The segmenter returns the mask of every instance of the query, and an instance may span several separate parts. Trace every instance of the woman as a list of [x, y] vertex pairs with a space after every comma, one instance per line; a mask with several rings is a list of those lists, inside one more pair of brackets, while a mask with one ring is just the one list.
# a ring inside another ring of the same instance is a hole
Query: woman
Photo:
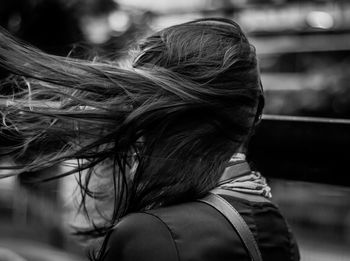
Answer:
[[[2, 133], [10, 136], [17, 141], [14, 146], [4, 148], [5, 153], [24, 160], [25, 164], [16, 167], [16, 173], [43, 168], [72, 159], [78, 159], [77, 169], [55, 176], [61, 177], [78, 171], [81, 175], [80, 184], [83, 196], [82, 206], [86, 206], [86, 198], [90, 196], [99, 204], [108, 201], [112, 206], [110, 210], [102, 213], [98, 224], [94, 223], [93, 229], [81, 233], [104, 239], [95, 258], [101, 260], [250, 260], [249, 253], [228, 221], [217, 211], [205, 203], [198, 201], [214, 189], [240, 213], [252, 232], [260, 250], [263, 260], [299, 260], [298, 249], [289, 229], [276, 206], [269, 201], [269, 189], [264, 180], [259, 174], [250, 170], [244, 155], [247, 144], [260, 118], [263, 105], [263, 97], [255, 51], [238, 25], [227, 19], [202, 19], [167, 28], [147, 37], [134, 52], [131, 65], [122, 67], [112, 62], [91, 62], [48, 55], [30, 47], [20, 44], [4, 33], [0, 40], [0, 64], [13, 74], [2, 84], [14, 86], [17, 92], [2, 98], [8, 99], [2, 109], [3, 121]], [[112, 180], [100, 186], [99, 194], [90, 184], [95, 172], [102, 167]]]

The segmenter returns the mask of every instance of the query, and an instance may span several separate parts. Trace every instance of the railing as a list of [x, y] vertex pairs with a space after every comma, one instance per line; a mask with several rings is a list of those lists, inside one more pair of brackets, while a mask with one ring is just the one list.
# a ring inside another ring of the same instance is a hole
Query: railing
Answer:
[[252, 141], [250, 149], [250, 158], [255, 164], [257, 169], [263, 173], [267, 177], [323, 183], [346, 186], [350, 186], [349, 172], [350, 156], [350, 120], [344, 119], [315, 118], [309, 117], [301, 117], [274, 115], [264, 115], [261, 123]]

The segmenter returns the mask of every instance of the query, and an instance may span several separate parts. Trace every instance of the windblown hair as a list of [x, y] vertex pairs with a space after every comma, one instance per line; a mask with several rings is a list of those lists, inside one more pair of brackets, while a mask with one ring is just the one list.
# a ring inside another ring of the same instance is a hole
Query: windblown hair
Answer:
[[[170, 27], [155, 33], [142, 41], [134, 52], [131, 65], [122, 67], [113, 61], [100, 62], [80, 60], [49, 55], [15, 40], [5, 32], [1, 32], [0, 43], [0, 66], [12, 73], [1, 85], [1, 94], [10, 89], [11, 93], [2, 95], [2, 122], [0, 135], [12, 140], [12, 145], [1, 149], [3, 154], [19, 159], [12, 171], [17, 174], [41, 169], [71, 160], [77, 160], [78, 167], [53, 178], [57, 178], [79, 171], [84, 205], [87, 196], [101, 201], [112, 198], [112, 214], [103, 217], [103, 222], [94, 225], [86, 234], [96, 237], [105, 236], [122, 217], [129, 213], [169, 205], [202, 197], [216, 185], [230, 157], [248, 137], [252, 130], [261, 91], [255, 51], [237, 24], [226, 19], [203, 19]], [[107, 195], [93, 190], [89, 184], [95, 171], [105, 163], [108, 167], [108, 174], [111, 178]]]

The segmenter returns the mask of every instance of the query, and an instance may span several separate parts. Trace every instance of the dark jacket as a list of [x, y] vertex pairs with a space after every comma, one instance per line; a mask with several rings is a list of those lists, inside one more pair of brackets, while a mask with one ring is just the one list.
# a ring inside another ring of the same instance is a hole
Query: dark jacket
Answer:
[[[225, 217], [211, 206], [201, 202], [191, 202], [173, 206], [161, 208], [145, 212], [131, 214], [122, 219], [117, 225], [111, 235], [105, 261], [137, 261], [141, 260], [156, 261], [250, 261], [249, 256], [238, 235]], [[275, 205], [259, 196], [251, 197], [237, 197], [233, 194], [225, 193], [224, 198], [237, 209], [249, 226], [259, 246], [264, 261], [295, 261], [300, 259], [297, 245], [286, 222]]]

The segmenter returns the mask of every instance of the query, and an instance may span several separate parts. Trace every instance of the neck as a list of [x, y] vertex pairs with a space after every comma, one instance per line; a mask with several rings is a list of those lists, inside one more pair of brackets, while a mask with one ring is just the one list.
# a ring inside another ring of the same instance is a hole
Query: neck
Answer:
[[246, 160], [246, 155], [244, 153], [240, 152], [233, 154], [229, 161], [229, 166], [230, 165], [231, 165], [230, 163], [234, 163], [244, 161]]

